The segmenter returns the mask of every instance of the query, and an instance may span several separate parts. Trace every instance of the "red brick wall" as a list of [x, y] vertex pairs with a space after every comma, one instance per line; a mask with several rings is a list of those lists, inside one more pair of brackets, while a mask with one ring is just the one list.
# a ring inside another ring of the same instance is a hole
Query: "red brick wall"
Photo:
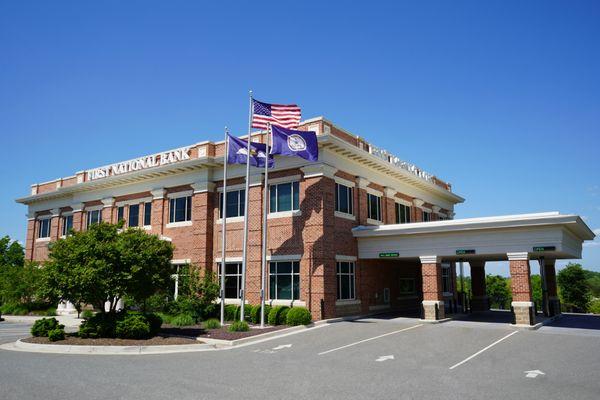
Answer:
[[530, 278], [530, 266], [528, 260], [509, 260], [510, 267], [512, 298], [513, 301], [532, 301], [531, 285]]
[[442, 291], [442, 284], [441, 263], [429, 263], [427, 264], [422, 264], [422, 278], [423, 296], [423, 300], [443, 300]]

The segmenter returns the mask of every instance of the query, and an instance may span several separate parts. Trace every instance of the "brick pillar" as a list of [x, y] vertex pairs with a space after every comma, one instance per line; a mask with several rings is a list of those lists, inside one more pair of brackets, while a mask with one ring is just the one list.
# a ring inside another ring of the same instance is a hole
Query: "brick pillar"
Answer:
[[384, 209], [383, 214], [383, 224], [396, 224], [396, 214], [395, 199], [396, 191], [389, 188], [385, 188], [384, 193], [385, 196], [383, 197], [382, 201]]
[[105, 198], [101, 200], [103, 204], [103, 207], [101, 213], [102, 213], [102, 217], [101, 217], [103, 222], [112, 223], [113, 217], [113, 208], [115, 200], [115, 199], [111, 197], [109, 198]]
[[213, 224], [214, 192], [215, 186], [213, 182], [199, 182], [192, 185], [194, 191], [192, 203], [193, 237], [193, 243], [194, 253], [191, 261], [201, 268], [212, 272], [213, 264], [212, 256], [213, 252]]
[[445, 313], [442, 289], [442, 280], [441, 261], [439, 257], [435, 256], [420, 256], [421, 261], [423, 297], [423, 319], [428, 320], [439, 320], [445, 318]]
[[485, 261], [469, 261], [471, 274], [472, 295], [471, 306], [472, 311], [477, 312], [489, 310], [489, 300], [486, 291]]
[[[262, 270], [262, 218], [264, 182], [262, 175], [255, 174], [250, 176], [250, 186], [248, 194], [248, 238], [245, 298], [247, 303], [255, 305], [260, 304], [261, 276]], [[291, 217], [291, 224], [296, 223], [296, 218]], [[242, 242], [243, 240], [243, 230], [242, 232]], [[267, 286], [264, 291], [268, 291]], [[269, 269], [267, 267], [267, 274]]]
[[164, 228], [164, 220], [166, 203], [165, 196], [165, 192], [166, 192], [164, 188], [159, 188], [151, 191], [152, 199], [151, 222], [151, 232], [158, 235], [162, 235]]
[[411, 207], [411, 222], [422, 222], [423, 220], [422, 211], [421, 207], [424, 203], [424, 201], [420, 199], [416, 198], [414, 199], [413, 200], [413, 207]]
[[370, 183], [367, 179], [360, 177], [357, 178], [356, 196], [356, 200], [354, 209], [357, 220], [359, 225], [367, 225], [368, 213], [368, 208], [367, 193], [366, 189]]
[[82, 203], [76, 203], [71, 206], [73, 215], [73, 230], [76, 231], [81, 231], [84, 223], [84, 215], [83, 210], [84, 204]]
[[33, 260], [34, 251], [33, 251], [35, 239], [36, 225], [36, 219], [35, 212], [29, 212], [28, 216], [27, 225], [26, 239], [25, 250], [25, 259], [31, 261]]
[[532, 294], [530, 276], [530, 269], [528, 252], [521, 252], [519, 253], [507, 253], [510, 266], [512, 301], [511, 305], [515, 316], [515, 323], [518, 325], [535, 325], [534, 305], [532, 301]]
[[560, 301], [557, 292], [557, 288], [555, 266], [555, 260], [546, 259], [544, 262], [544, 274], [546, 282], [548, 301], [549, 312], [549, 316], [553, 316], [561, 314], [561, 310]]
[[52, 217], [51, 218], [50, 235], [51, 241], [56, 241], [59, 239], [60, 235], [60, 209], [56, 208], [51, 210]]

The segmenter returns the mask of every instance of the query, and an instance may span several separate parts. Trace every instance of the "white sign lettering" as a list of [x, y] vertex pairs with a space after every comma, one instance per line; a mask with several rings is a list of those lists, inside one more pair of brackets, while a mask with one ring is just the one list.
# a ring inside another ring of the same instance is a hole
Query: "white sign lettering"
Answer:
[[93, 169], [87, 171], [88, 180], [94, 180], [123, 174], [136, 171], [179, 162], [190, 159], [190, 148], [187, 147], [177, 149], [131, 160]]
[[427, 181], [432, 181], [434, 176], [434, 175], [422, 170], [415, 165], [402, 160], [383, 149], [378, 148], [370, 144], [369, 152], [373, 155], [399, 168], [401, 168]]

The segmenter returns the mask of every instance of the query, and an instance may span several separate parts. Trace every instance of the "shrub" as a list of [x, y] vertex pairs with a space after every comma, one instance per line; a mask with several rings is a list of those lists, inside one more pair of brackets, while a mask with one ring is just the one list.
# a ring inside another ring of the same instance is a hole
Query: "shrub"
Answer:
[[172, 319], [171, 324], [180, 327], [194, 325], [196, 322], [192, 315], [186, 314], [179, 314]]
[[160, 313], [156, 313], [157, 316], [159, 316], [164, 324], [172, 324], [172, 321], [174, 317], [173, 315], [159, 312]]
[[57, 329], [64, 329], [64, 325], [60, 325], [56, 319], [57, 318], [42, 318], [42, 319], [35, 321], [31, 329], [31, 334], [36, 337], [41, 337], [39, 336], [47, 337], [49, 331]]
[[124, 312], [113, 314], [105, 314], [99, 313], [82, 322], [79, 328], [79, 336], [83, 338], [112, 338], [116, 336], [116, 323], [126, 317], [126, 313]]
[[192, 317], [195, 322], [201, 319], [203, 314], [203, 306], [201, 300], [195, 296], [180, 296], [174, 301], [169, 303], [166, 309], [169, 314], [176, 315], [185, 314]]
[[301, 307], [292, 307], [287, 313], [286, 324], [290, 326], [303, 325], [307, 325], [311, 323], [312, 319], [311, 315], [308, 309]]
[[6, 303], [0, 307], [0, 313], [8, 315], [26, 315], [30, 312], [27, 306], [17, 303]]
[[[253, 308], [251, 315], [251, 322], [255, 324], [259, 324], [260, 323], [261, 309], [260, 305], [257, 305], [257, 306]], [[268, 314], [267, 307], [269, 306], [265, 306], [265, 318], [268, 318]]]
[[260, 316], [260, 306], [258, 305], [249, 305], [245, 307], [244, 312], [244, 318], [247, 322], [251, 322], [253, 321], [252, 316], [254, 314], [258, 311], [258, 312]]
[[225, 306], [224, 320], [228, 321], [232, 321], [236, 319], [236, 315], [238, 314], [238, 310], [239, 306], [233, 304], [229, 304]]
[[232, 332], [244, 332], [249, 330], [249, 327], [247, 322], [245, 321], [241, 321], [237, 320], [239, 321], [235, 321], [229, 326], [228, 330]]
[[147, 312], [155, 312], [162, 311], [166, 310], [169, 306], [169, 296], [163, 293], [156, 293], [148, 298], [143, 305], [143, 309]]
[[84, 310], [81, 315], [81, 318], [86, 320], [91, 318], [95, 315], [94, 314], [91, 310]]
[[147, 320], [143, 315], [139, 314], [134, 314], [126, 316], [123, 320], [117, 322], [115, 332], [117, 337], [125, 339], [144, 339], [150, 337], [150, 325]]
[[281, 313], [284, 312], [288, 312], [283, 310], [290, 308], [286, 306], [275, 306], [270, 310], [268, 318], [268, 324], [271, 325], [280, 325], [285, 323], [285, 320], [282, 320]]
[[48, 331], [48, 337], [49, 341], [53, 342], [66, 339], [65, 338], [65, 333], [64, 328], [58, 328]]
[[278, 317], [277, 322], [278, 325], [285, 325], [287, 322], [287, 315], [290, 310], [290, 308], [288, 307], [284, 307], [286, 308], [282, 309]]
[[56, 316], [56, 308], [48, 308], [45, 312], [45, 316]]
[[162, 325], [163, 321], [160, 315], [153, 313], [145, 313], [147, 314], [143, 314], [147, 321], [149, 325], [150, 331], [150, 336], [154, 336], [159, 332]]
[[221, 326], [220, 321], [216, 319], [212, 318], [210, 319], [209, 319], [204, 322], [204, 328], [207, 329], [219, 329]]

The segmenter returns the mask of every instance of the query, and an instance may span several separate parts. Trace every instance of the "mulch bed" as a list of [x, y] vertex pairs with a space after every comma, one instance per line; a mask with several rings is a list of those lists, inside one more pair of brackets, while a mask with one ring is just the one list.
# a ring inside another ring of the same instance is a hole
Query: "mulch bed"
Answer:
[[160, 336], [156, 336], [152, 338], [143, 340], [132, 339], [102, 338], [95, 339], [89, 338], [85, 339], [72, 335], [66, 335], [65, 340], [53, 342], [50, 342], [47, 337], [32, 337], [21, 340], [24, 342], [42, 344], [69, 345], [75, 345], [114, 346], [142, 346], [165, 345], [179, 345], [202, 344], [202, 342], [194, 339], [183, 337]]
[[217, 329], [205, 329], [200, 325], [196, 325], [184, 327], [179, 327], [163, 324], [161, 330], [161, 334], [171, 335], [181, 337], [186, 337], [190, 338], [203, 337], [214, 339], [227, 340], [234, 340], [257, 335], [287, 328], [287, 325], [269, 326], [261, 329], [259, 327], [251, 325], [251, 329], [246, 332], [231, 332], [227, 330], [228, 326]]

